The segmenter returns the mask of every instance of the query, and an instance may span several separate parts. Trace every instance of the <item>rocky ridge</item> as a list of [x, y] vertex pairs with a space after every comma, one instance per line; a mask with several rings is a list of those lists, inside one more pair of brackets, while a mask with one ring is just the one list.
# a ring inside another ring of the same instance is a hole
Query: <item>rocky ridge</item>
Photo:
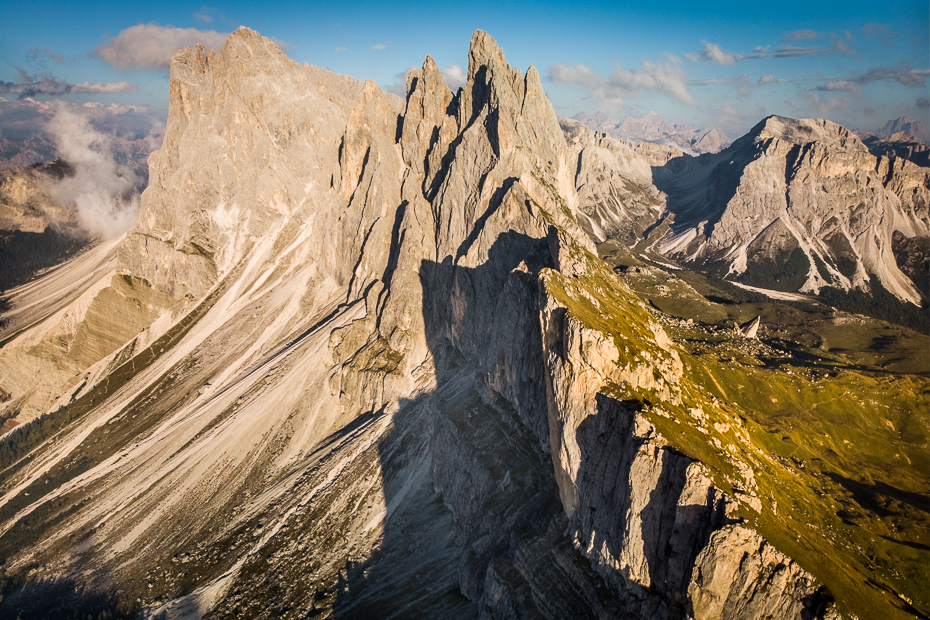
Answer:
[[[408, 76], [406, 101], [385, 93], [378, 86], [294, 63], [259, 34], [240, 27], [219, 51], [183, 50], [172, 60], [171, 105], [164, 147], [150, 158], [150, 182], [137, 223], [119, 247], [116, 271], [94, 280], [86, 295], [2, 347], [39, 358], [51, 346], [66, 350], [73, 378], [47, 417], [4, 442], [0, 538], [8, 576], [22, 570], [34, 584], [0, 601], [10, 610], [44, 587], [67, 586], [57, 605], [109, 605], [125, 616], [144, 608], [149, 617], [393, 616], [747, 618], [765, 614], [828, 617], [837, 613], [817, 580], [761, 537], [747, 517], [767, 508], [753, 485], [752, 465], [737, 458], [729, 480], [672, 448], [656, 427], [656, 411], [698, 403], [711, 412], [717, 406], [690, 381], [675, 345], [621, 280], [595, 258], [588, 231], [608, 229], [588, 196], [628, 202], [609, 166], [635, 164], [645, 205], [661, 198], [645, 184], [650, 162], [631, 148], [582, 135], [569, 145], [532, 66], [525, 74], [510, 66], [492, 38], [479, 30], [471, 40], [467, 86], [452, 95], [431, 58]], [[593, 187], [600, 174], [611, 179], [607, 190]], [[14, 397], [30, 392], [24, 380]]]
[[930, 142], [930, 134], [922, 122], [902, 116], [896, 119], [890, 120], [882, 127], [873, 129], [871, 132], [881, 138], [888, 138], [897, 133], [906, 131], [925, 143]]

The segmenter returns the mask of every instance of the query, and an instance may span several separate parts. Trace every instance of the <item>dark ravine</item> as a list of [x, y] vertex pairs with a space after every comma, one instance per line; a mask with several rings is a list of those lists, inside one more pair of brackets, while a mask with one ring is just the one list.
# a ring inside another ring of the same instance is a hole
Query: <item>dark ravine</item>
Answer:
[[[170, 112], [164, 146], [150, 158], [150, 178], [138, 220], [118, 249], [117, 270], [97, 281], [86, 296], [0, 348], [0, 363], [53, 364], [48, 352], [65, 351], [73, 362], [58, 375], [69, 391], [44, 397], [59, 416], [145, 350], [145, 365], [80, 416], [0, 472], [0, 541], [8, 551], [0, 613], [13, 615], [59, 583], [80, 584], [60, 605], [148, 617], [517, 618], [837, 618], [857, 604], [833, 598], [804, 557], [789, 557], [759, 534], [756, 517], [771, 510], [771, 498], [755, 485], [755, 460], [720, 448], [727, 467], [701, 462], [671, 444], [651, 417], [675, 406], [705, 414], [751, 445], [730, 408], [702, 389], [661, 325], [624, 282], [596, 258], [591, 235], [622, 222], [587, 202], [589, 196], [640, 196], [639, 208], [651, 211], [661, 202], [643, 167], [639, 184], [579, 189], [579, 178], [593, 183], [606, 158], [643, 157], [583, 136], [569, 145], [534, 68], [515, 70], [490, 36], [478, 30], [471, 40], [467, 86], [452, 94], [431, 57], [409, 74], [405, 101], [375, 86], [291, 61], [269, 40], [240, 27], [220, 50], [182, 49], [172, 60]], [[909, 610], [889, 596], [876, 605], [890, 617], [908, 617]], [[121, 312], [139, 328], [121, 335], [107, 321]], [[578, 158], [581, 147], [603, 148], [599, 159]]]

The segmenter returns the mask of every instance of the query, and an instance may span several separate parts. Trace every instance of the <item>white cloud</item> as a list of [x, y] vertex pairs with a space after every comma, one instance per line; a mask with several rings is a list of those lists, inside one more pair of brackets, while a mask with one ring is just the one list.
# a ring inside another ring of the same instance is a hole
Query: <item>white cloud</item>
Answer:
[[[791, 58], [836, 53], [855, 54], [851, 44], [854, 40], [850, 34], [846, 32], [847, 37], [841, 37], [833, 33], [829, 34], [830, 46], [815, 45], [805, 46], [781, 45], [773, 49], [769, 46], [756, 46], [752, 53], [740, 54], [725, 52], [719, 45], [702, 41], [703, 47], [697, 52], [684, 54], [685, 58], [692, 62], [701, 63], [714, 63], [727, 66], [748, 60], [771, 58]], [[819, 34], [812, 31], [799, 31], [785, 36], [787, 40], [806, 39], [810, 38], [807, 34], [815, 34], [822, 38]]]
[[845, 80], [831, 80], [826, 82], [822, 85], [817, 87], [816, 90], [823, 92], [849, 92], [857, 96], [862, 96], [862, 90], [859, 85]]
[[74, 205], [85, 228], [94, 234], [109, 238], [119, 235], [131, 226], [139, 210], [139, 197], [136, 191], [140, 181], [131, 169], [117, 164], [114, 157], [112, 138], [94, 130], [86, 116], [67, 106], [61, 106], [47, 125], [48, 134], [55, 144], [60, 155], [74, 167], [75, 174], [55, 182], [49, 186], [49, 192], [64, 205]]
[[106, 43], [95, 48], [93, 54], [108, 63], [121, 69], [169, 68], [171, 57], [175, 51], [201, 43], [207, 48], [219, 49], [226, 40], [227, 34], [209, 30], [198, 30], [194, 28], [177, 28], [173, 26], [162, 26], [154, 23], [140, 24], [121, 31], [116, 37], [111, 37]]
[[218, 14], [218, 9], [214, 7], [202, 6], [199, 12], [193, 14], [194, 18], [205, 23], [212, 23], [214, 19]]
[[724, 52], [719, 45], [704, 41], [702, 51], [693, 54], [689, 53], [683, 54], [690, 62], [700, 62], [702, 63], [711, 62], [725, 66], [731, 65], [741, 59], [740, 57]]
[[454, 92], [459, 88], [461, 88], [465, 86], [467, 79], [464, 69], [459, 64], [449, 64], [440, 71], [447, 85]]
[[63, 80], [59, 80], [50, 75], [45, 75], [37, 77], [29, 75], [25, 70], [18, 68], [19, 80], [15, 82], [0, 81], [0, 93], [7, 93], [17, 95], [24, 98], [45, 95], [58, 96], [72, 94], [116, 94], [136, 91], [138, 87], [125, 81], [105, 83], [88, 82], [78, 83], [71, 83]]
[[160, 147], [165, 127], [165, 118], [143, 106], [96, 102], [76, 103], [59, 100], [39, 101], [29, 98], [10, 100], [0, 97], [0, 135], [15, 140], [34, 138], [46, 141], [49, 121], [62, 109], [86, 119], [95, 130], [110, 137], [113, 152], [121, 164], [126, 164], [139, 171], [140, 175], [145, 176], [147, 155], [151, 150]]
[[631, 68], [626, 70], [618, 68], [610, 78], [610, 85], [626, 92], [627, 96], [637, 96], [643, 91], [654, 91], [676, 99], [691, 106], [694, 100], [685, 83], [687, 76], [680, 66], [675, 63], [654, 63], [645, 59], [642, 72]]
[[598, 109], [607, 112], [619, 111], [624, 105], [624, 99], [638, 97], [648, 92], [655, 92], [678, 100], [689, 105], [693, 104], [694, 100], [686, 85], [687, 77], [681, 66], [674, 62], [659, 63], [646, 60], [642, 64], [642, 70], [617, 68], [609, 79], [605, 79], [586, 66], [578, 64], [572, 65], [562, 64], [550, 66], [550, 75], [553, 80], [560, 83], [580, 85], [588, 91]]
[[556, 82], [581, 86], [587, 90], [597, 109], [608, 113], [620, 111], [624, 104], [624, 99], [619, 90], [611, 88], [607, 81], [585, 65], [578, 64], [572, 65], [561, 64], [549, 66], [551, 79]]
[[809, 92], [805, 95], [809, 108], [813, 110], [818, 118], [835, 118], [846, 111], [849, 101], [847, 97], [840, 95], [829, 97], [821, 97], [814, 92]]
[[765, 85], [784, 82], [777, 78], [776, 78], [771, 74], [766, 74], [759, 78], [758, 83], [760, 85]]
[[386, 44], [382, 43], [378, 43], [378, 44], [371, 46], [371, 48], [369, 49], [376, 50], [383, 50], [387, 48]]

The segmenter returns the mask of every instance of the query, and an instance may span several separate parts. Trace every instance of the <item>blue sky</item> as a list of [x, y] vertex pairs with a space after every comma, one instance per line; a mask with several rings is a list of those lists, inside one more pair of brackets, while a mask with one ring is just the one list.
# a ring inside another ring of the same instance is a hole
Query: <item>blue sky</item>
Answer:
[[0, 110], [0, 136], [22, 137], [32, 125], [25, 121], [29, 106], [59, 99], [78, 103], [100, 102], [116, 113], [129, 107], [163, 122], [168, 98], [165, 48], [197, 38], [216, 42], [240, 24], [280, 41], [292, 59], [375, 81], [387, 89], [401, 85], [406, 68], [420, 65], [429, 52], [453, 83], [465, 62], [470, 34], [479, 27], [496, 38], [510, 62], [524, 70], [534, 64], [559, 115], [601, 111], [618, 119], [655, 110], [672, 122], [720, 126], [734, 139], [768, 114], [828, 118], [852, 128], [869, 128], [903, 115], [929, 123], [930, 9], [926, 0], [893, 2], [778, 2], [664, 3], [467, 2], [346, 3], [279, 2], [269, 5], [235, 2], [205, 6], [198, 2], [0, 2]]

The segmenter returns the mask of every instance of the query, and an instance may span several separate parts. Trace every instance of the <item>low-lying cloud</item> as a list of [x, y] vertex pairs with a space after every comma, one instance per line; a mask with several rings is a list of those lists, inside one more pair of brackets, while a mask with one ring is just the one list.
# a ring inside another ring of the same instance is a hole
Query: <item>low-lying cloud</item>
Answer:
[[133, 92], [137, 90], [136, 86], [125, 81], [105, 83], [88, 82], [78, 83], [73, 83], [57, 79], [50, 75], [33, 76], [21, 68], [16, 68], [20, 78], [15, 82], [0, 81], [0, 93], [17, 95], [22, 98], [31, 97], [42, 95], [58, 96], [76, 94], [115, 94]]
[[75, 174], [53, 183], [48, 187], [50, 194], [65, 206], [72, 205], [76, 208], [82, 225], [91, 233], [106, 238], [113, 238], [128, 230], [136, 218], [139, 208], [139, 188], [140, 180], [131, 169], [116, 162], [111, 138], [94, 129], [86, 117], [62, 105], [47, 126], [48, 134], [55, 144], [60, 156], [74, 167]]
[[117, 36], [111, 38], [105, 43], [94, 49], [93, 55], [120, 69], [168, 69], [173, 53], [180, 49], [194, 46], [199, 43], [208, 48], [219, 49], [226, 40], [228, 33], [220, 33], [213, 30], [199, 30], [195, 28], [178, 28], [170, 25], [164, 26], [154, 23], [136, 25], [121, 31]]

